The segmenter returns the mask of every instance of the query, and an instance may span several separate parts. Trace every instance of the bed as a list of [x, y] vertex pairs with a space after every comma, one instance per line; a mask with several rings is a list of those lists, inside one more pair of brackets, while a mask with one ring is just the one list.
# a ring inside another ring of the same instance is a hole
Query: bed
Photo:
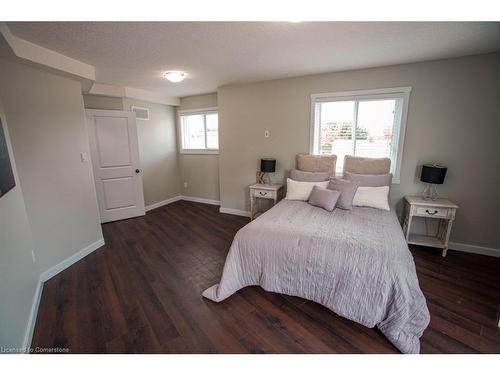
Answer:
[[[371, 328], [376, 326], [402, 353], [420, 353], [419, 339], [429, 322], [429, 314], [424, 297], [420, 289], [412, 256], [407, 246], [395, 212], [363, 207], [355, 207], [350, 211], [338, 209], [331, 212], [310, 205], [306, 202], [282, 200], [270, 210], [238, 231], [228, 253], [220, 282], [204, 291], [203, 296], [213, 301], [220, 302], [246, 286], [259, 285], [265, 290], [300, 297], [317, 302], [342, 316]], [[378, 162], [376, 168], [368, 161], [352, 160], [346, 164], [346, 171], [366, 173], [383, 167]]]

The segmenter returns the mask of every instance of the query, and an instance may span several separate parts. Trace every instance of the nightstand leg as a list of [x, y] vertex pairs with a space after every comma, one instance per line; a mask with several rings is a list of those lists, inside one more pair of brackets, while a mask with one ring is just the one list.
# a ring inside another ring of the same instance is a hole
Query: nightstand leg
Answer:
[[453, 220], [448, 220], [447, 225], [446, 231], [444, 239], [444, 246], [442, 254], [443, 257], [446, 257], [447, 252], [448, 248], [448, 244]]
[[405, 236], [406, 236], [406, 239], [408, 242], [410, 233], [411, 227], [412, 217], [410, 214], [407, 218], [407, 224]]
[[252, 192], [250, 192], [250, 216], [251, 220], [253, 220], [254, 212], [254, 198]]

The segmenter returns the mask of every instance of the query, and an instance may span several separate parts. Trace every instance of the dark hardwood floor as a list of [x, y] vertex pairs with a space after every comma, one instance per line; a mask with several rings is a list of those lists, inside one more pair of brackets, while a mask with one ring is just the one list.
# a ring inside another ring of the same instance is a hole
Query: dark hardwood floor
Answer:
[[[146, 216], [103, 225], [106, 245], [46, 282], [44, 286], [32, 346], [69, 348], [70, 353], [286, 353], [394, 353], [398, 352], [378, 330], [368, 328], [340, 317], [318, 304], [298, 298], [266, 292], [257, 287], [245, 288], [219, 304], [202, 298], [201, 291], [219, 281], [226, 254], [236, 231], [248, 222], [246, 218], [218, 213], [217, 206], [180, 201], [149, 212]], [[449, 251], [447, 258], [442, 258], [439, 251], [420, 247], [412, 247], [421, 287], [426, 297], [432, 320], [421, 340], [421, 353], [500, 353], [500, 329], [497, 324], [500, 307], [500, 258]]]

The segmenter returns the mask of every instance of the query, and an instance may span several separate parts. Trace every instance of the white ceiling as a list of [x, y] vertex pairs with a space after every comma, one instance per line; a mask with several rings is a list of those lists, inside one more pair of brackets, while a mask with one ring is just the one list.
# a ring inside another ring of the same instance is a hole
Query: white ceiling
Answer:
[[[8, 26], [14, 35], [96, 67], [96, 78], [99, 83], [134, 87], [175, 96], [183, 96], [216, 91], [217, 87], [227, 84], [354, 69], [445, 58], [490, 52], [500, 50], [500, 23], [472, 22], [435, 23], [373, 22], [306, 22], [302, 23], [256, 22], [54, 22], [9, 22]], [[186, 80], [176, 85], [163, 80], [160, 75], [167, 70], [182, 70], [188, 73]]]

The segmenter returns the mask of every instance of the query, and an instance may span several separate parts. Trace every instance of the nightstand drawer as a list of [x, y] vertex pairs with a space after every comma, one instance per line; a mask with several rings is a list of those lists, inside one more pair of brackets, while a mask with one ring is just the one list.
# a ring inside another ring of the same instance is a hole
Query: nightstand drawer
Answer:
[[255, 197], [271, 199], [274, 199], [276, 195], [276, 191], [270, 190], [257, 189], [253, 189], [253, 194]]
[[448, 208], [432, 207], [417, 207], [416, 210], [416, 216], [426, 217], [447, 218], [448, 216]]

